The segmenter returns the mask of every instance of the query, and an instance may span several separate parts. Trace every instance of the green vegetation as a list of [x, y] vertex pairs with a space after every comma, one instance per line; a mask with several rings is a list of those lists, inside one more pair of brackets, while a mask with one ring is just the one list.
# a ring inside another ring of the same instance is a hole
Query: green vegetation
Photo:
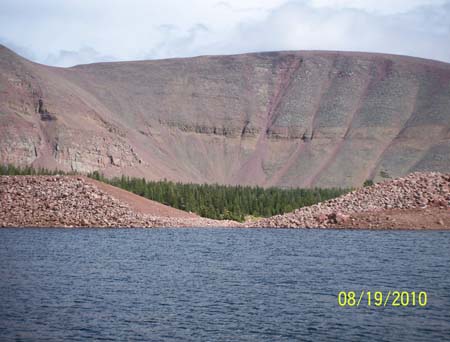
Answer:
[[383, 170], [380, 171], [380, 176], [383, 178], [391, 178], [391, 177], [388, 172], [387, 172]]
[[[132, 178], [123, 176], [119, 178], [107, 179], [97, 171], [87, 175], [92, 178], [121, 188], [142, 196], [176, 208], [197, 213], [202, 216], [217, 219], [230, 219], [244, 222], [245, 217], [267, 217], [288, 212], [301, 207], [306, 206], [337, 197], [348, 192], [350, 189], [301, 189], [297, 188], [293, 189], [267, 188], [244, 186], [229, 186], [214, 184], [190, 184], [176, 183], [169, 181], [147, 181], [142, 178]], [[12, 166], [0, 166], [0, 175], [44, 175], [67, 174], [63, 172], [44, 169], [35, 169], [31, 167], [20, 168]]]
[[74, 175], [78, 173], [74, 172], [66, 172], [58, 170], [51, 170], [43, 168], [35, 168], [30, 166], [22, 167], [17, 167], [13, 165], [0, 165], [0, 175]]
[[366, 187], [374, 185], [374, 184], [373, 180], [369, 179], [367, 179], [363, 184], [364, 187]]
[[350, 191], [346, 189], [289, 189], [252, 187], [248, 186], [229, 186], [214, 184], [190, 184], [176, 183], [169, 181], [147, 181], [142, 178], [131, 178], [123, 176], [119, 178], [107, 179], [97, 172], [88, 175], [93, 178], [121, 188], [142, 196], [182, 210], [194, 212], [202, 216], [217, 219], [230, 219], [244, 222], [246, 216], [261, 217], [267, 217], [292, 211], [297, 208], [310, 205], [339, 196]]

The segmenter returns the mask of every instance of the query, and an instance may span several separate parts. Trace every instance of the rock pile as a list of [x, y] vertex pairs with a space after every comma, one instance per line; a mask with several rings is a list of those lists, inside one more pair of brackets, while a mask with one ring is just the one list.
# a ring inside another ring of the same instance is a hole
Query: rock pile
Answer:
[[197, 217], [166, 217], [156, 216], [136, 211], [128, 204], [118, 199], [92, 182], [83, 177], [69, 176], [0, 176], [0, 227], [234, 227], [317, 228], [350, 227], [361, 228], [401, 228], [392, 221], [402, 219], [409, 228], [416, 218], [424, 219], [419, 228], [430, 228], [435, 224], [437, 228], [450, 228], [450, 174], [432, 173], [414, 173], [405, 177], [376, 184], [372, 186], [359, 189], [343, 196], [289, 213], [242, 224], [232, 221], [221, 221]]
[[160, 217], [138, 213], [131, 209], [129, 205], [120, 201], [82, 177], [60, 176], [1, 176], [0, 181], [0, 227], [185, 227], [236, 226], [237, 222], [229, 221], [219, 221], [202, 218], [176, 218]]
[[[243, 224], [247, 227], [267, 227], [316, 228], [326, 228], [347, 226], [352, 227], [352, 214], [369, 213], [374, 213], [398, 209], [423, 209], [428, 207], [445, 208], [450, 208], [450, 174], [444, 174], [435, 172], [423, 173], [416, 172], [405, 177], [379, 183], [369, 187], [362, 188], [335, 199], [304, 208], [298, 209], [291, 213], [276, 216]], [[447, 211], [450, 218], [450, 211]]]

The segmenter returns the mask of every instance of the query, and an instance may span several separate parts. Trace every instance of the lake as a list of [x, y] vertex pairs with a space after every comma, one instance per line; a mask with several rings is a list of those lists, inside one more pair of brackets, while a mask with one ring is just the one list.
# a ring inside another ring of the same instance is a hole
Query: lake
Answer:
[[[87, 340], [122, 341], [332, 341], [341, 340], [386, 341], [440, 341], [450, 339], [450, 231], [387, 231], [260, 229], [168, 229], [0, 229], [0, 341], [83, 341]], [[427, 306], [403, 307], [364, 305], [364, 296], [360, 307], [338, 306], [338, 292], [353, 291], [427, 291]]]

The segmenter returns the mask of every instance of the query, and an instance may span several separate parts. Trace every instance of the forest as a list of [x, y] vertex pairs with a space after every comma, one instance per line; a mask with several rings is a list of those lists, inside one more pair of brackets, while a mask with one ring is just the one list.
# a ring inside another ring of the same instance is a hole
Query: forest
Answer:
[[[147, 198], [182, 210], [194, 212], [204, 217], [216, 219], [228, 219], [240, 221], [253, 217], [267, 217], [292, 211], [297, 208], [310, 205], [337, 197], [350, 191], [350, 189], [333, 188], [329, 189], [316, 188], [312, 189], [292, 188], [287, 189], [277, 188], [267, 188], [247, 186], [237, 186], [213, 184], [192, 184], [178, 183], [166, 180], [158, 181], [148, 181], [143, 178], [136, 178], [124, 176], [110, 179], [105, 177], [99, 172], [96, 171], [87, 175], [92, 178], [126, 190]], [[26, 167], [22, 168], [9, 165], [5, 166], [0, 165], [0, 175], [45, 175], [68, 174], [64, 172], [39, 168]]]

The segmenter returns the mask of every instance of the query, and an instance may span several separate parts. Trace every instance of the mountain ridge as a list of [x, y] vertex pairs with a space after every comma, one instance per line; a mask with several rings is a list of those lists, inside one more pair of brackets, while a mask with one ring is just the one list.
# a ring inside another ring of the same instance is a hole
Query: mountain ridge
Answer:
[[0, 162], [49, 167], [86, 172], [99, 170], [110, 176], [126, 174], [154, 179], [165, 178], [182, 182], [237, 184], [269, 186], [358, 186], [367, 178], [379, 180], [385, 177], [396, 177], [415, 171], [449, 171], [450, 164], [450, 64], [413, 57], [355, 52], [287, 51], [142, 61], [94, 63], [66, 68], [51, 67], [28, 61], [5, 47], [0, 47]]
[[304, 54], [339, 55], [361, 57], [370, 57], [397, 58], [412, 62], [422, 62], [428, 64], [433, 64], [437, 65], [448, 66], [450, 63], [445, 61], [421, 57], [398, 54], [375, 52], [369, 52], [349, 50], [272, 50], [254, 52], [236, 53], [220, 55], [221, 54], [206, 54], [187, 57], [172, 57], [153, 59], [141, 59], [121, 61], [104, 61], [78, 64], [71, 66], [54, 66], [43, 63], [33, 61], [16, 52], [5, 45], [0, 43], [0, 54], [2, 50], [29, 63], [45, 67], [60, 69], [71, 69], [86, 66], [90, 66], [106, 64], [120, 64], [143, 63], [148, 63], [164, 61], [172, 61], [202, 58], [217, 58], [247, 56], [291, 54]]

